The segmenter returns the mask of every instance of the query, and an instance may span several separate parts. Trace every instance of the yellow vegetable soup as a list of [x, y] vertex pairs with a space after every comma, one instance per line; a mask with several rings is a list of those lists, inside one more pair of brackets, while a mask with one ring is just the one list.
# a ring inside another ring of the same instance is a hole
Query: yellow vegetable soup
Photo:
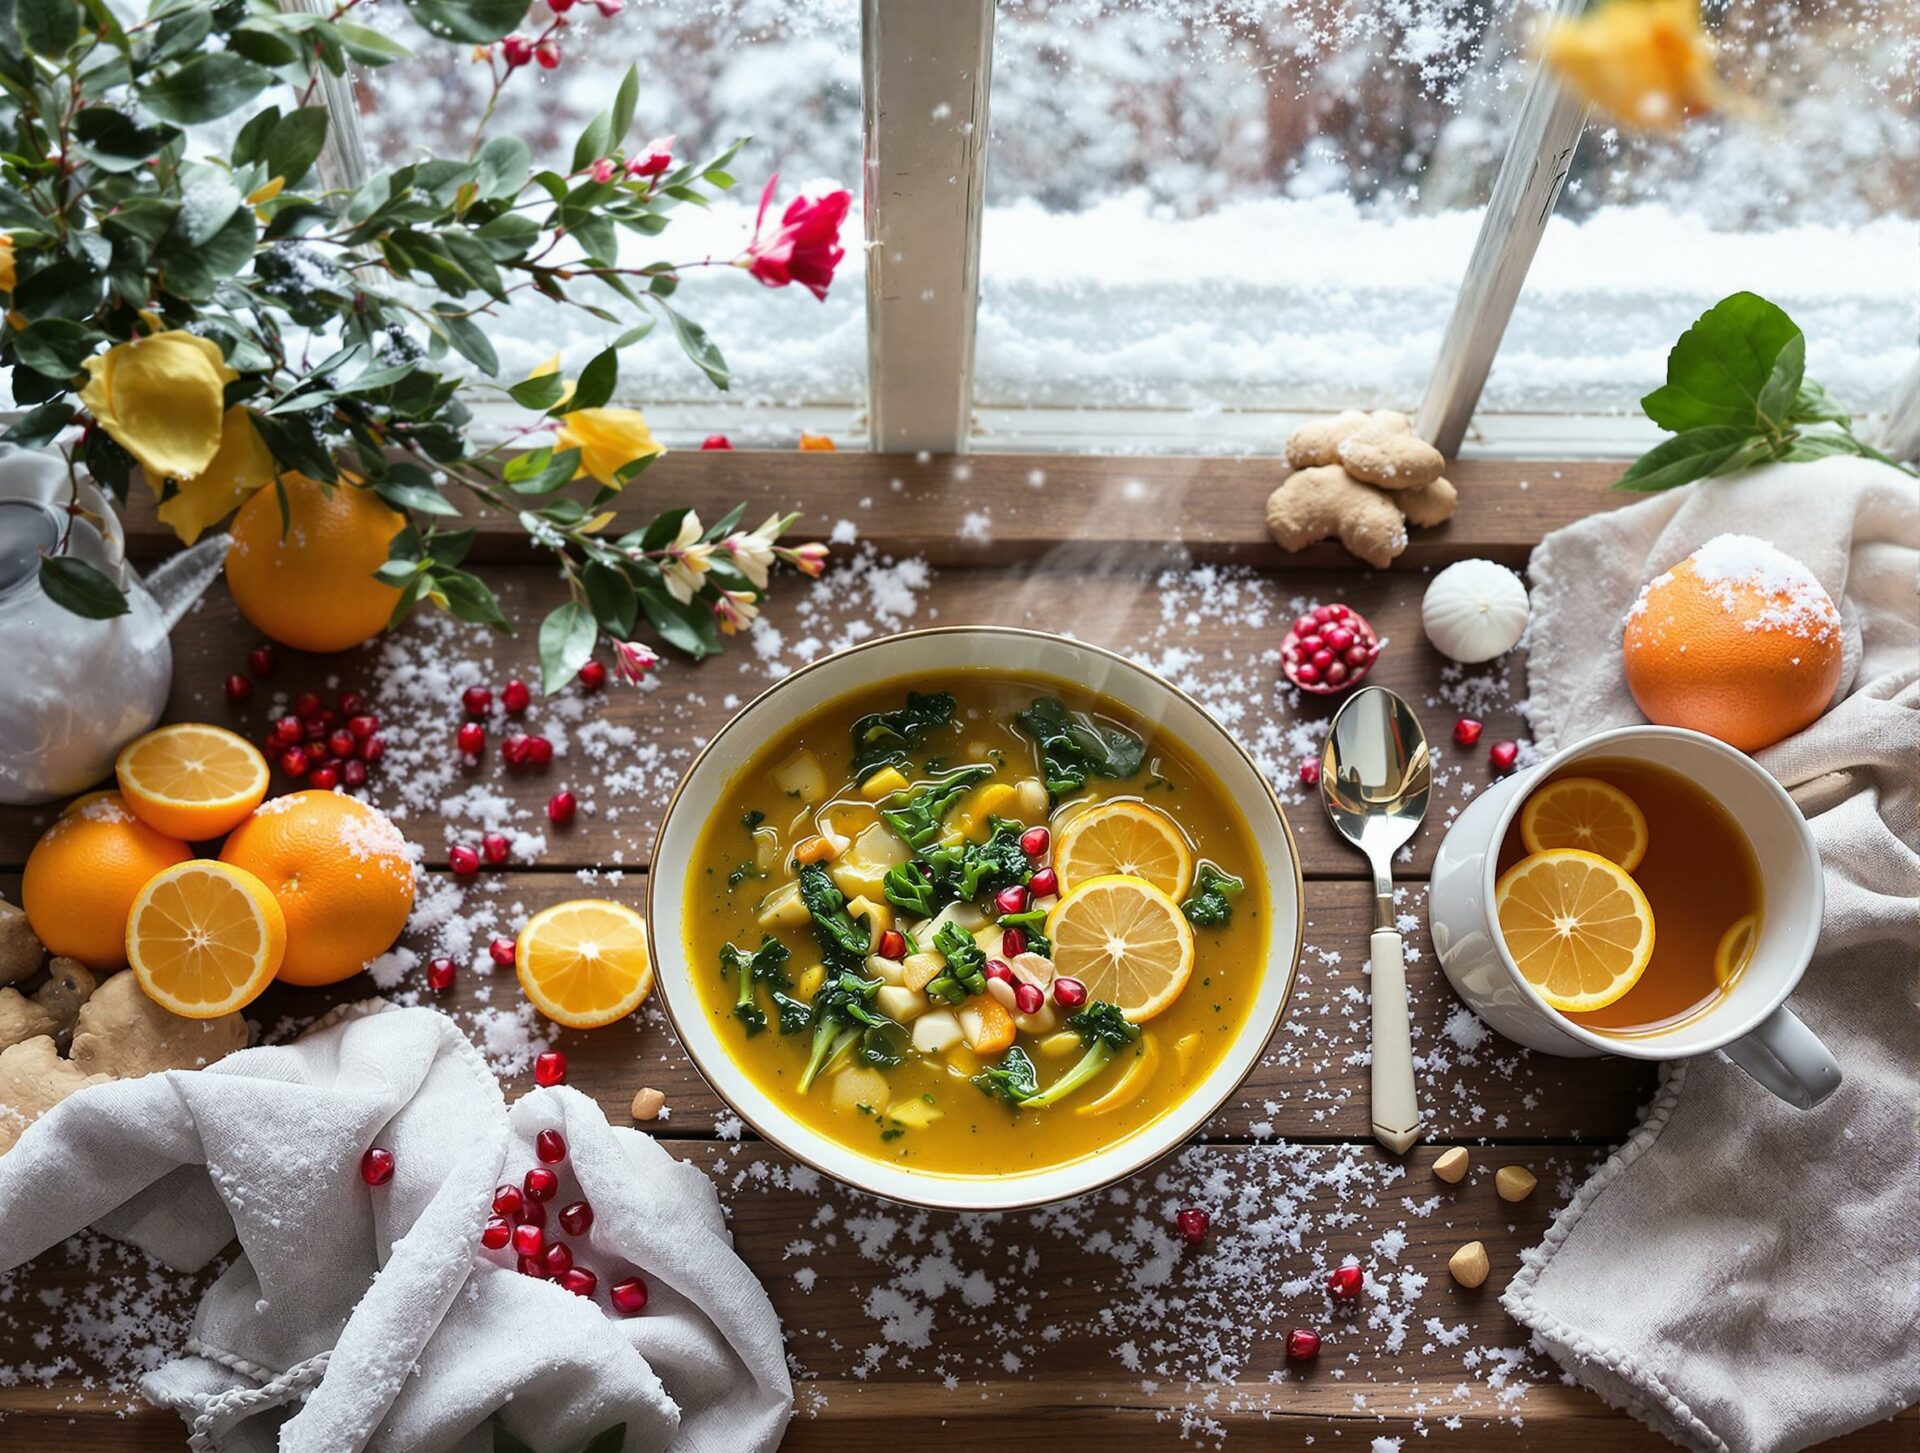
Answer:
[[799, 1121], [862, 1153], [949, 1175], [999, 1175], [1057, 1166], [1093, 1153], [1157, 1120], [1215, 1067], [1245, 1023], [1269, 952], [1269, 907], [1252, 832], [1220, 784], [1177, 742], [1113, 701], [1061, 681], [978, 669], [933, 681], [887, 681], [835, 701], [775, 739], [731, 783], [705, 824], [686, 892], [687, 950], [704, 1009], [744, 1070]]

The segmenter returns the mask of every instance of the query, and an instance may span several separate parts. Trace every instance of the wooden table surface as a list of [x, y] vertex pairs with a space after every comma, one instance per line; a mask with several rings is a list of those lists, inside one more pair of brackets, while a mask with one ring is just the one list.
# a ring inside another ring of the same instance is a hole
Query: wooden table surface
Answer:
[[[784, 1323], [797, 1394], [790, 1449], [884, 1449], [919, 1439], [948, 1453], [1024, 1448], [1075, 1436], [1124, 1439], [1127, 1447], [1355, 1445], [1427, 1434], [1572, 1449], [1663, 1448], [1666, 1442], [1561, 1378], [1498, 1304], [1499, 1292], [1586, 1171], [1631, 1130], [1653, 1075], [1626, 1060], [1549, 1060], [1490, 1035], [1458, 1004], [1438, 970], [1424, 928], [1424, 878], [1447, 822], [1490, 776], [1486, 745], [1526, 734], [1521, 656], [1476, 669], [1448, 665], [1423, 640], [1418, 605], [1431, 570], [1453, 559], [1486, 555], [1520, 568], [1543, 532], [1618, 503], [1607, 464], [1461, 463], [1462, 507], [1448, 527], [1420, 532], [1391, 572], [1369, 572], [1329, 545], [1285, 557], [1265, 538], [1260, 509], [1276, 467], [1248, 460], [674, 454], [629, 489], [623, 516], [691, 502], [711, 519], [746, 498], [750, 523], [772, 508], [801, 510], [794, 537], [834, 537], [836, 560], [821, 583], [778, 577], [763, 632], [702, 665], [672, 659], [651, 690], [569, 694], [531, 715], [560, 750], [546, 771], [462, 773], [451, 745], [462, 684], [538, 676], [529, 631], [563, 586], [514, 533], [485, 520], [474, 552], [522, 634], [508, 639], [424, 616], [394, 642], [324, 659], [284, 652], [280, 671], [246, 707], [229, 707], [220, 685], [257, 640], [218, 583], [172, 635], [177, 669], [168, 719], [211, 719], [259, 737], [274, 699], [308, 688], [366, 690], [393, 746], [370, 793], [424, 849], [431, 876], [405, 946], [480, 959], [446, 997], [427, 994], [416, 966], [387, 986], [392, 998], [443, 1006], [489, 1048], [513, 1095], [526, 1087], [527, 1029], [570, 1055], [571, 1079], [621, 1124], [640, 1085], [664, 1089], [672, 1112], [655, 1133], [714, 1178], [742, 1255], [764, 1281]], [[875, 632], [972, 621], [1023, 624], [1072, 634], [1131, 653], [1200, 695], [1251, 747], [1287, 802], [1307, 881], [1307, 947], [1291, 1011], [1248, 1081], [1194, 1143], [1113, 1189], [1067, 1207], [1000, 1217], [953, 1217], [897, 1208], [831, 1185], [745, 1133], [691, 1067], [656, 1008], [599, 1033], [553, 1032], [484, 968], [486, 935], [587, 890], [640, 904], [655, 816], [695, 748], [780, 670]], [[1412, 701], [1440, 752], [1433, 811], [1403, 864], [1414, 1043], [1431, 1137], [1398, 1165], [1368, 1138], [1366, 957], [1369, 911], [1362, 859], [1335, 840], [1295, 771], [1324, 731], [1331, 705], [1293, 697], [1277, 673], [1279, 635], [1303, 603], [1339, 599], [1362, 611], [1389, 642], [1371, 678]], [[0, 1448], [183, 1448], [182, 1424], [141, 1401], [107, 1281], [162, 1318], [130, 1351], [156, 1361], [183, 1332], [197, 1280], [150, 1267], [122, 1248], [80, 1237], [0, 1281], [0, 1367], [22, 1375], [0, 1391]], [[494, 825], [546, 836], [533, 859], [458, 887], [445, 871], [447, 847]], [[329, 990], [275, 989], [254, 1008], [266, 1035], [282, 1039], [332, 1004], [375, 992], [364, 976]], [[0, 891], [8, 894], [48, 811], [0, 810]], [[1384, 1284], [1357, 1308], [1330, 1308], [1319, 1281], [1351, 1253]], [[1446, 1258], [1474, 1238], [1487, 1243], [1494, 1273], [1477, 1292], [1452, 1284]], [[1830, 1445], [1851, 1450], [1915, 1446], [1915, 1410]], [[1173, 1208], [1207, 1205], [1215, 1221], [1207, 1244], [1182, 1250], [1170, 1235]], [[1432, 1156], [1451, 1142], [1472, 1146], [1474, 1173], [1457, 1188], [1430, 1175]], [[1540, 1190], [1519, 1206], [1495, 1198], [1493, 1170], [1530, 1165]], [[152, 559], [166, 549], [143, 500], [128, 513], [131, 552]], [[547, 831], [542, 804], [565, 784], [586, 808], [570, 831]], [[1287, 1364], [1282, 1343], [1291, 1326], [1314, 1326], [1326, 1341], [1317, 1363]], [[1486, 722], [1479, 748], [1455, 749], [1450, 727], [1463, 714]]]

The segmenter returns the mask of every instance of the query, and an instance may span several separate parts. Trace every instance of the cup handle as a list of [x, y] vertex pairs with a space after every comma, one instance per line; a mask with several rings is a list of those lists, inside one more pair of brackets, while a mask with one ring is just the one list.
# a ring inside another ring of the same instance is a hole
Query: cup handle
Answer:
[[1810, 1110], [1825, 1101], [1840, 1085], [1843, 1073], [1830, 1050], [1785, 1006], [1779, 1008], [1746, 1036], [1724, 1046], [1722, 1052], [1744, 1072], [1781, 1099], [1801, 1110]]

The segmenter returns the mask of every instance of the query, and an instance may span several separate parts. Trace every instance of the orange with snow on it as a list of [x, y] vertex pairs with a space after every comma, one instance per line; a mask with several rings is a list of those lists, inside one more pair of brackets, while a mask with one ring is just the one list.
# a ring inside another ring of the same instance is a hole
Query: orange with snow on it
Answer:
[[21, 905], [35, 934], [53, 954], [74, 958], [96, 971], [117, 969], [124, 963], [127, 922], [138, 894], [154, 875], [193, 856], [188, 846], [136, 817], [118, 792], [95, 792], [76, 800], [50, 825], [29, 854], [21, 881]]
[[1751, 753], [1804, 729], [1826, 709], [1841, 678], [1843, 633], [1839, 611], [1808, 567], [1761, 538], [1723, 533], [1647, 584], [1627, 614], [1623, 646], [1626, 683], [1649, 721], [1701, 731]]

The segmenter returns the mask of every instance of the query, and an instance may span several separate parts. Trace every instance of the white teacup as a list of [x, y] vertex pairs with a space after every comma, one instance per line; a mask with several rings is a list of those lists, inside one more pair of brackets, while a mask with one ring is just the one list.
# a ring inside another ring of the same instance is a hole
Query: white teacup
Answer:
[[[1704, 734], [1663, 726], [1634, 726], [1596, 734], [1483, 792], [1461, 813], [1441, 845], [1432, 874], [1429, 907], [1432, 934], [1444, 971], [1460, 997], [1493, 1028], [1524, 1045], [1558, 1056], [1588, 1056], [1606, 1053], [1661, 1062], [1719, 1050], [1761, 1084], [1798, 1108], [1813, 1108], [1840, 1084], [1841, 1068], [1822, 1043], [1784, 1004], [1811, 959], [1822, 921], [1823, 879], [1815, 843], [1804, 817], [1783, 788], [1746, 755]], [[1765, 901], [1761, 934], [1748, 963], [1729, 991], [1701, 1012], [1663, 1032], [1630, 1036], [1591, 1030], [1549, 1007], [1517, 970], [1498, 930], [1493, 908], [1498, 850], [1529, 792], [1553, 772], [1580, 761], [1603, 757], [1639, 759], [1682, 774], [1720, 803], [1745, 835], [1758, 859]]]

